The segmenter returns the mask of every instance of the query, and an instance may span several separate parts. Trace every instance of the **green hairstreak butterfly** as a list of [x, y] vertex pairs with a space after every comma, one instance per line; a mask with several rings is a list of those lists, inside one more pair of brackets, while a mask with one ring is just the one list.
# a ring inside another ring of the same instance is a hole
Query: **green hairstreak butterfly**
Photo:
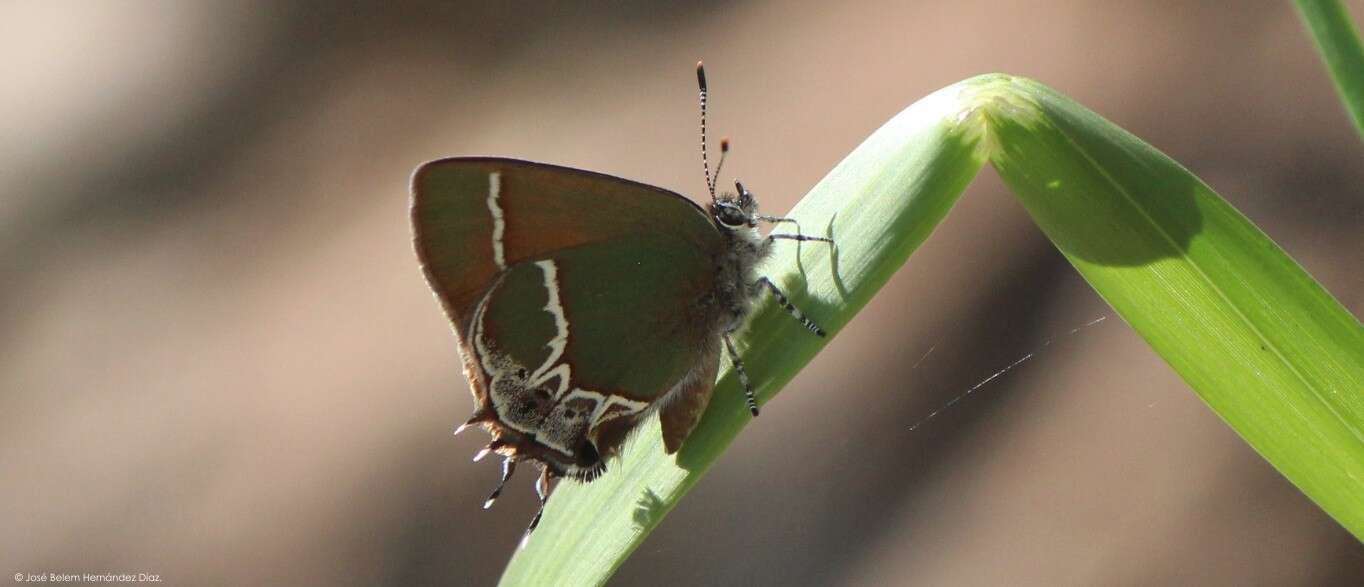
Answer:
[[[411, 211], [416, 251], [428, 281], [455, 328], [463, 364], [476, 404], [473, 416], [455, 432], [479, 424], [494, 437], [474, 460], [493, 452], [505, 457], [501, 481], [483, 506], [490, 507], [521, 460], [531, 460], [542, 468], [536, 488], [543, 509], [551, 479], [562, 477], [588, 482], [605, 472], [605, 461], [618, 454], [627, 436], [656, 411], [659, 415], [666, 452], [675, 453], [693, 429], [712, 394], [722, 350], [727, 351], [745, 389], [750, 410], [758, 415], [749, 380], [729, 335], [741, 326], [758, 296], [769, 295], [819, 337], [825, 333], [801, 314], [772, 282], [754, 272], [777, 239], [831, 241], [797, 234], [759, 235], [758, 222], [794, 222], [758, 214], [755, 196], [736, 180], [736, 193], [717, 193], [705, 156], [706, 81], [699, 62], [703, 167], [711, 200], [705, 208], [672, 191], [588, 171], [507, 158], [455, 157], [424, 163], [413, 175]], [[526, 533], [533, 530], [541, 515], [537, 513]]]

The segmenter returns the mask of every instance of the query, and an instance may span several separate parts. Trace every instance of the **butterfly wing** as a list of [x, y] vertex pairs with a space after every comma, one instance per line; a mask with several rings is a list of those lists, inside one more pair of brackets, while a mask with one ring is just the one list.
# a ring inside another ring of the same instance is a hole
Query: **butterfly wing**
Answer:
[[669, 191], [605, 175], [568, 168], [509, 159], [455, 158], [427, 163], [414, 174], [412, 215], [416, 248], [429, 281], [454, 324], [469, 380], [481, 410], [505, 426], [511, 441], [533, 438], [558, 455], [538, 455], [543, 460], [561, 457], [583, 460], [576, 442], [595, 431], [597, 449], [616, 444], [653, 405], [704, 362], [716, 362], [707, 296], [714, 288], [716, 258], [723, 253], [723, 240], [707, 214], [690, 200]]
[[694, 370], [679, 383], [677, 389], [669, 393], [665, 404], [660, 411], [660, 421], [666, 454], [675, 454], [695, 427], [708, 404], [715, 384], [719, 365], [719, 346], [713, 343], [703, 353]]

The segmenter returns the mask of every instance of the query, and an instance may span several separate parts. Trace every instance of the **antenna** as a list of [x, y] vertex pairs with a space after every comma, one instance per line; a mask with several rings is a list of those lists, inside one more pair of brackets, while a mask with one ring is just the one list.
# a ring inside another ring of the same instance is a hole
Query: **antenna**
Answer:
[[714, 177], [710, 179], [709, 185], [709, 189], [713, 195], [719, 180], [721, 170], [726, 159], [727, 153], [729, 152], [730, 144], [728, 137], [722, 137], [720, 146], [721, 154], [716, 168]]
[[[700, 110], [700, 125], [701, 151], [703, 166], [707, 188], [713, 201], [716, 201], [715, 184], [711, 178], [708, 163], [708, 159], [706, 135], [706, 116], [708, 89], [702, 60], [697, 62], [696, 70], [699, 90]], [[725, 147], [726, 143], [722, 141], [722, 165], [723, 159], [723, 152], [727, 150]], [[719, 169], [717, 165], [717, 178]]]

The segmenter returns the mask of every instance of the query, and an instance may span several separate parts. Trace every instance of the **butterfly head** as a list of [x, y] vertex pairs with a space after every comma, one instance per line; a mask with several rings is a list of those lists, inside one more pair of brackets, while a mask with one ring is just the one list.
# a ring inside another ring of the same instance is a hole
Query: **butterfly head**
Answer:
[[757, 202], [752, 192], [746, 189], [740, 181], [735, 182], [737, 193], [722, 193], [717, 195], [710, 205], [710, 211], [713, 217], [720, 226], [728, 230], [735, 230], [746, 227], [751, 228], [757, 225]]

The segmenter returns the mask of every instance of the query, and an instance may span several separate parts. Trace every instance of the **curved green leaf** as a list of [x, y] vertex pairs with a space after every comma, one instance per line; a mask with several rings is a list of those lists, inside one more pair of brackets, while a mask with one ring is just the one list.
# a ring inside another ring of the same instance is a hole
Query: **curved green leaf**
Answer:
[[[1286, 476], [1358, 537], [1364, 533], [1364, 328], [1270, 240], [1193, 175], [1145, 143], [1039, 83], [1002, 75], [987, 75], [960, 82], [920, 100], [878, 130], [822, 180], [792, 212], [806, 233], [834, 237], [838, 246], [786, 246], [764, 269], [816, 322], [837, 333], [937, 226], [986, 159], [991, 161], [1045, 233], [1098, 292], [1164, 358], [1217, 413]], [[606, 475], [589, 485], [565, 483], [555, 491], [538, 532], [513, 558], [502, 579], [509, 585], [602, 584], [751, 421], [732, 373], [725, 371], [703, 420], [676, 457], [665, 456], [656, 422], [647, 423]], [[738, 341], [761, 400], [770, 399], [824, 345], [768, 302], [757, 311]]]

